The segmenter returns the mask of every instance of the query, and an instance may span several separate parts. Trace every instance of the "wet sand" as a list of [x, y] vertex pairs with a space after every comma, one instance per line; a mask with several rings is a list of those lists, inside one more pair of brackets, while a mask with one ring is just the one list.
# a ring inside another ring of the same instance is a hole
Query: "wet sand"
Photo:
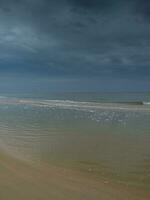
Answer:
[[6, 154], [1, 152], [0, 155], [0, 199], [5, 200], [24, 200], [28, 199], [33, 200], [51, 200], [49, 199], [58, 200], [120, 200], [146, 200], [150, 199], [150, 192], [142, 189], [120, 184], [116, 184], [111, 180], [103, 178], [97, 178], [94, 176], [92, 176], [92, 172], [87, 173], [83, 173], [80, 171], [63, 167], [60, 167], [49, 164], [43, 163], [33, 163], [21, 161]]

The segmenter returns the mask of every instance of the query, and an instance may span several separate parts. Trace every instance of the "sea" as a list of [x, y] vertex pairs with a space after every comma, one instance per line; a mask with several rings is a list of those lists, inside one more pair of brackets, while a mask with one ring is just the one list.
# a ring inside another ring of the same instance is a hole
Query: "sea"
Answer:
[[31, 93], [4, 93], [0, 94], [0, 149], [5, 152], [18, 159], [35, 163], [50, 163], [68, 168], [76, 169], [86, 173], [92, 173], [96, 178], [107, 177], [115, 182], [147, 188], [150, 184], [150, 92], [78, 92], [36, 93]]

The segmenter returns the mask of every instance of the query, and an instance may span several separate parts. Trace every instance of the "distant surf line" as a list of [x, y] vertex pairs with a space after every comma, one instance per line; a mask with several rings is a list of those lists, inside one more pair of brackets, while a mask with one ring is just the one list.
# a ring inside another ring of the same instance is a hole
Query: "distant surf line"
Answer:
[[79, 110], [94, 111], [98, 111], [103, 109], [108, 110], [128, 111], [150, 111], [150, 102], [134, 101], [136, 102], [115, 102], [109, 103], [103, 102], [105, 103], [99, 102], [84, 102], [80, 101], [62, 100], [49, 100], [29, 99], [12, 98], [8, 97], [2, 97], [4, 98], [0, 98], [0, 104], [11, 105], [28, 105], [42, 107], [55, 108], [66, 109]]

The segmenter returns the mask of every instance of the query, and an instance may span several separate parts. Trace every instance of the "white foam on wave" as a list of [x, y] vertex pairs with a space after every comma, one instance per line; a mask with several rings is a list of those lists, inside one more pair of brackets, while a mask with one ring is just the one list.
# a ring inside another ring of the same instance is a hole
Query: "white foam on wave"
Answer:
[[126, 111], [150, 111], [150, 107], [147, 105], [150, 105], [150, 102], [146, 102], [142, 104], [144, 105], [131, 105], [115, 103], [107, 103], [89, 102], [84, 102], [68, 100], [49, 100], [31, 99], [26, 99], [12, 98], [2, 99], [0, 97], [0, 104], [7, 104], [24, 105], [28, 105], [41, 107], [56, 108], [65, 109], [84, 110], [92, 112], [96, 110], [98, 110], [97, 111], [102, 109]]
[[143, 105], [150, 105], [150, 102], [143, 102]]
[[140, 105], [130, 105], [115, 103], [107, 103], [89, 102], [72, 101], [70, 100], [21, 100], [19, 101], [20, 103], [29, 104], [35, 106], [52, 107], [60, 108], [65, 109], [69, 109], [86, 110], [91, 112], [93, 111], [102, 109], [117, 110], [126, 110], [128, 111], [132, 110], [137, 111], [150, 111], [150, 109], [148, 106]]

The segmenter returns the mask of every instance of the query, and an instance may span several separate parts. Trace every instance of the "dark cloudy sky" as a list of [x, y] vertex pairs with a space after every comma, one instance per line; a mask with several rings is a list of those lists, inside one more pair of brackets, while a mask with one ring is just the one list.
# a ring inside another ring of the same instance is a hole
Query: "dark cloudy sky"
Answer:
[[51, 82], [55, 85], [55, 80], [61, 84], [65, 82], [65, 86], [70, 83], [77, 89], [82, 84], [86, 89], [92, 83], [92, 90], [99, 85], [108, 84], [107, 88], [115, 87], [120, 84], [120, 89], [127, 85], [127, 88], [133, 88], [149, 89], [150, 85], [150, 0], [0, 0], [0, 77], [3, 82], [5, 78], [13, 82], [22, 78], [23, 82], [33, 79]]

